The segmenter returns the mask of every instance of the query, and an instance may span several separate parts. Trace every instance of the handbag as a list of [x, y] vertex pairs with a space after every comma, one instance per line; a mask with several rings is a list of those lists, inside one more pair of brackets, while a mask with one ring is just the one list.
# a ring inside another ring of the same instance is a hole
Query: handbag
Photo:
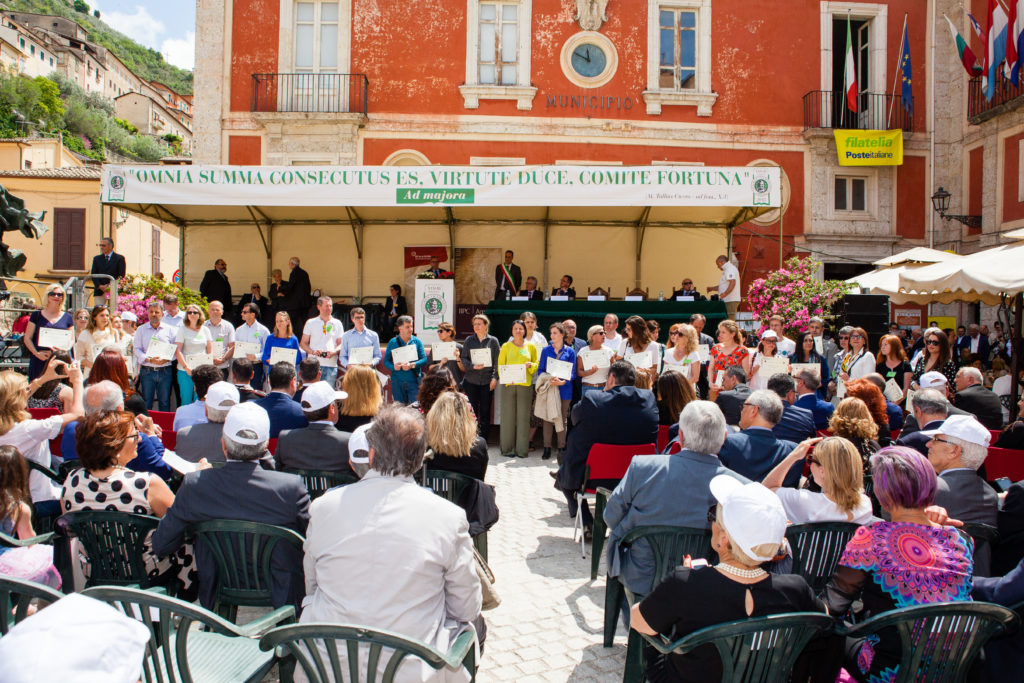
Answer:
[[486, 611], [494, 609], [501, 604], [501, 599], [493, 585], [495, 581], [495, 577], [486, 562], [474, 547], [474, 564], [477, 575], [480, 580], [482, 595], [482, 605], [481, 610]]

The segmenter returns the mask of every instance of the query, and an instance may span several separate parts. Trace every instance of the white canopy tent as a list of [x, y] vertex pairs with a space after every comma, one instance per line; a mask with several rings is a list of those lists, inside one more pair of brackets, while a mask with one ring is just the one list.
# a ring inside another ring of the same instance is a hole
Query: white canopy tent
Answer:
[[900, 276], [905, 273], [915, 271], [933, 264], [952, 262], [964, 258], [959, 255], [923, 247], [917, 247], [879, 260], [873, 263], [878, 268], [867, 273], [850, 278], [845, 281], [868, 290], [872, 294], [887, 295], [894, 304], [919, 303], [930, 303], [929, 294], [914, 292], [905, 292], [900, 290]]

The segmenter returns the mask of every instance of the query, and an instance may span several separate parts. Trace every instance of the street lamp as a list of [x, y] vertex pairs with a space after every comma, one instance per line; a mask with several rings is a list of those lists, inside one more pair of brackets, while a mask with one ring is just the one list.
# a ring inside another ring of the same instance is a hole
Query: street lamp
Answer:
[[954, 219], [970, 228], [975, 228], [980, 229], [982, 225], [982, 216], [978, 215], [970, 215], [948, 214], [945, 212], [948, 210], [951, 196], [941, 185], [931, 197], [933, 208], [945, 220]]

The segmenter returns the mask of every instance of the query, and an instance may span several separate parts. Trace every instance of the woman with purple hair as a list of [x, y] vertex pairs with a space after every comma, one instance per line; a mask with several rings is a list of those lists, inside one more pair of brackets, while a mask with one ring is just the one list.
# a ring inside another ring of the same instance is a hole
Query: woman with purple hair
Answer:
[[[970, 600], [973, 568], [973, 543], [952, 528], [939, 525], [933, 519], [945, 516], [930, 510], [937, 487], [937, 477], [927, 458], [912, 448], [896, 446], [882, 449], [870, 458], [875, 496], [892, 521], [880, 521], [860, 527], [847, 545], [823, 597], [831, 614], [845, 614], [855, 600], [862, 599], [866, 618], [894, 609], [924, 604]], [[846, 645], [845, 669], [858, 681], [889, 681], [895, 676], [901, 654], [899, 637], [893, 632], [890, 637], [849, 640]]]

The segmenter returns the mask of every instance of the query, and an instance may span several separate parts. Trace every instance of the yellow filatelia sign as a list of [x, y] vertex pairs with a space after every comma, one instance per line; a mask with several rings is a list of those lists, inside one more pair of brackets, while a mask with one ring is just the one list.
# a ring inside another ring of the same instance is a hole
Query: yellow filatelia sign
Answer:
[[833, 131], [837, 148], [838, 162], [839, 166], [891, 166], [902, 165], [903, 157], [903, 147], [902, 130], [842, 130], [838, 129]]

